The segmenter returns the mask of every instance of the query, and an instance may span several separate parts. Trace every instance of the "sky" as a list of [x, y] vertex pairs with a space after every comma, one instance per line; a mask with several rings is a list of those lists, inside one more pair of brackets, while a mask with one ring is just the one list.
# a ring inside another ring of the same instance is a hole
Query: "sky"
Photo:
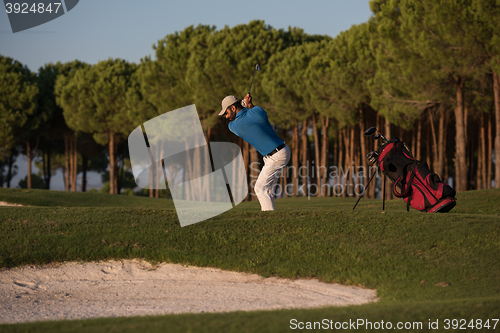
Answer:
[[372, 14], [370, 10], [368, 0], [319, 0], [301, 1], [297, 0], [279, 1], [274, 0], [256, 1], [215, 1], [189, 0], [179, 1], [157, 0], [81, 0], [72, 10], [54, 20], [22, 32], [12, 33], [6, 11], [0, 9], [0, 55], [8, 56], [26, 65], [35, 72], [46, 63], [59, 61], [65, 62], [77, 59], [92, 64], [110, 58], [120, 58], [137, 63], [146, 55], [154, 56], [152, 45], [169, 34], [184, 30], [187, 26], [200, 24], [214, 26], [218, 29], [247, 23], [256, 19], [261, 20], [275, 28], [299, 27], [309, 34], [328, 35], [334, 37], [354, 25], [366, 22]]
[[[139, 63], [141, 59], [148, 55], [155, 59], [152, 46], [167, 35], [183, 30], [188, 26], [200, 24], [214, 26], [218, 29], [247, 23], [253, 20], [261, 20], [276, 29], [301, 28], [308, 34], [328, 35], [334, 37], [354, 25], [366, 22], [372, 16], [368, 0], [314, 0], [304, 1], [296, 0], [218, 1], [186, 0], [182, 1], [156, 0], [80, 0], [75, 8], [54, 20], [28, 30], [12, 33], [6, 10], [0, 10], [0, 55], [10, 57], [20, 62], [34, 72], [47, 63], [68, 62], [76, 59], [91, 64], [110, 58], [120, 58], [132, 62]], [[17, 186], [19, 178], [24, 178], [26, 174], [25, 164], [19, 159], [19, 172], [12, 185]], [[50, 188], [62, 189], [62, 176], [58, 175]], [[95, 187], [101, 186], [97, 180]]]

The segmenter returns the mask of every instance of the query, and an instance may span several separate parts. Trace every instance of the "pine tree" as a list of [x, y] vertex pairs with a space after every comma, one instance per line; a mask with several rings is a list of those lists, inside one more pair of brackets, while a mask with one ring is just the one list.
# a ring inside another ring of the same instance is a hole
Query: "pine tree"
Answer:
[[[389, 0], [375, 0], [370, 3], [375, 14], [381, 36], [389, 50], [395, 52], [397, 61], [405, 77], [419, 83], [422, 88], [414, 90], [411, 94], [413, 100], [425, 101], [422, 97], [422, 92], [429, 93], [434, 96], [444, 93], [445, 97], [442, 102], [454, 105], [455, 111], [456, 147], [455, 166], [456, 170], [456, 191], [463, 191], [467, 189], [468, 169], [466, 159], [466, 148], [467, 144], [464, 96], [465, 83], [475, 75], [480, 68], [482, 61], [481, 53], [475, 39], [479, 32], [468, 2], [464, 0], [423, 1], [409, 0], [405, 1]], [[436, 89], [436, 83], [440, 88]]]
[[[9, 157], [13, 147], [22, 141], [27, 142], [31, 139], [32, 130], [36, 129], [39, 126], [38, 119], [32, 116], [38, 111], [36, 98], [39, 90], [35, 82], [35, 75], [29, 71], [27, 67], [9, 57], [0, 56], [0, 97], [0, 160], [4, 160]], [[31, 188], [31, 174], [29, 172], [27, 182], [28, 188]], [[31, 160], [29, 160], [29, 171], [31, 171]], [[31, 157], [29, 149], [27, 157]]]
[[108, 145], [110, 178], [110, 193], [118, 195], [117, 152], [118, 143], [133, 129], [133, 124], [128, 116], [127, 103], [127, 91], [131, 85], [131, 76], [135, 70], [136, 66], [120, 59], [108, 59], [88, 68], [77, 69], [73, 77], [57, 79], [56, 87], [59, 97], [59, 103], [64, 111], [64, 117], [69, 127], [76, 131], [92, 133], [96, 142]]

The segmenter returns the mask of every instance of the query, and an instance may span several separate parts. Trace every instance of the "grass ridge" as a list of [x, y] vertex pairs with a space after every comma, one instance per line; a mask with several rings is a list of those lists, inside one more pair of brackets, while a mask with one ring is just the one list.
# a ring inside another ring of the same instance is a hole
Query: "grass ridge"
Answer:
[[[0, 207], [0, 267], [14, 267], [25, 264], [41, 264], [66, 261], [91, 261], [140, 258], [153, 262], [169, 262], [255, 273], [265, 277], [272, 276], [290, 278], [317, 278], [322, 281], [376, 288], [381, 301], [376, 304], [346, 309], [336, 308], [229, 314], [223, 320], [229, 320], [228, 332], [245, 331], [236, 321], [241, 320], [257, 328], [262, 320], [271, 316], [278, 325], [262, 326], [262, 331], [285, 331], [282, 318], [296, 313], [308, 318], [327, 315], [345, 318], [351, 313], [376, 318], [401, 318], [390, 309], [404, 309], [404, 317], [410, 320], [424, 316], [440, 318], [458, 313], [464, 316], [479, 315], [500, 316], [500, 204], [500, 189], [458, 193], [458, 206], [448, 214], [427, 214], [412, 210], [406, 213], [406, 206], [399, 200], [387, 201], [385, 213], [381, 211], [381, 201], [363, 199], [353, 212], [354, 198], [293, 198], [276, 201], [276, 212], [261, 212], [257, 202], [246, 202], [229, 211], [203, 222], [180, 228], [171, 200], [105, 195], [97, 193], [73, 193], [37, 190], [18, 190], [0, 189], [0, 200], [18, 203], [31, 203], [32, 207]], [[182, 324], [180, 318], [195, 318], [213, 330], [225, 327], [216, 316], [188, 315], [153, 317], [148, 325], [143, 318], [46, 324], [53, 330], [81, 327], [81, 332], [94, 325], [103, 328], [112, 324], [126, 331], [132, 325], [144, 325], [153, 331], [167, 322], [186, 330], [205, 330], [194, 324]], [[34, 328], [28, 324], [11, 327]]]

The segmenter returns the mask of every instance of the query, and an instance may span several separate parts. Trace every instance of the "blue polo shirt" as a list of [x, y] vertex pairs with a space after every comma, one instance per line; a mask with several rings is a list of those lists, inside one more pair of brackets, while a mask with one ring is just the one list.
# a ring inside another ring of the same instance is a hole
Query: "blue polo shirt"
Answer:
[[263, 108], [259, 106], [255, 106], [250, 109], [244, 109], [238, 112], [235, 119], [229, 123], [229, 130], [240, 137], [254, 147], [260, 154], [264, 156], [268, 154], [273, 150], [285, 142], [276, 133], [269, 122], [267, 114]]

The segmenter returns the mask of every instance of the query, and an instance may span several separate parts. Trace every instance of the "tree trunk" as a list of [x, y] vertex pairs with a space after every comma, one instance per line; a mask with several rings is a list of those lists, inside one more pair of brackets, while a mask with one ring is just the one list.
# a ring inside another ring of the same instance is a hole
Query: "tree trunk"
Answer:
[[313, 113], [312, 118], [315, 150], [315, 159], [314, 172], [316, 179], [316, 183], [317, 187], [316, 194], [318, 196], [322, 196], [321, 191], [322, 186], [321, 182], [322, 178], [320, 173], [322, 169], [321, 168], [320, 144], [318, 131], [316, 121], [316, 117], [315, 113]]
[[384, 135], [389, 141], [391, 138], [391, 125], [389, 121], [387, 120], [389, 119], [385, 119], [385, 131]]
[[348, 136], [349, 138], [348, 131], [348, 126], [342, 129], [342, 133], [344, 145], [344, 149], [342, 149], [344, 157], [344, 162], [342, 166], [341, 172], [342, 180], [342, 197], [346, 197], [347, 196], [347, 192], [346, 188], [347, 180], [348, 175], [349, 175], [347, 167], [348, 167], [349, 154], [348, 145], [349, 147]]
[[415, 156], [416, 150], [416, 134], [417, 132], [415, 128], [414, 128], [411, 136], [412, 140], [410, 148], [411, 152], [412, 153], [414, 158], [416, 158], [416, 154]]
[[65, 145], [65, 169], [64, 174], [65, 186], [65, 190], [68, 191], [70, 190], [70, 144], [71, 138], [70, 133], [65, 133], [64, 137]]
[[[192, 166], [191, 171], [192, 178], [197, 178], [201, 173], [201, 158], [200, 147], [197, 147], [197, 148], [193, 150]], [[200, 188], [196, 186], [194, 182], [192, 182], [191, 185], [191, 193], [193, 200], [200, 201], [203, 194], [204, 193], [200, 192]], [[252, 180], [251, 187], [253, 190], [254, 181], [253, 177]], [[155, 178], [155, 184], [157, 179], [157, 178], [157, 174]], [[252, 165], [253, 161], [251, 161]], [[157, 167], [156, 170], [158, 170]], [[253, 170], [253, 165], [252, 168]], [[253, 196], [252, 199], [253, 201]]]
[[303, 190], [302, 195], [307, 195], [308, 189], [309, 180], [309, 176], [308, 153], [308, 149], [307, 126], [307, 119], [303, 121], [301, 131], [301, 163], [302, 169], [300, 170], [305, 170], [305, 174], [299, 172], [299, 176], [302, 181], [302, 188]]
[[[389, 184], [391, 183], [390, 180], [387, 180], [387, 183], [385, 187], [386, 193], [385, 191], [385, 196], [386, 200], [390, 200], [393, 198], [392, 191], [392, 186]], [[391, 126], [390, 122], [386, 119], [385, 120], [385, 136], [387, 139], [391, 139]]]
[[445, 123], [443, 129], [443, 134], [444, 142], [442, 143], [443, 149], [443, 167], [444, 177], [443, 181], [447, 184], [449, 184], [449, 174], [448, 155], [447, 142], [448, 142], [447, 138], [448, 126], [448, 117], [445, 117]]
[[493, 72], [494, 90], [495, 116], [496, 122], [495, 151], [495, 157], [496, 155], [495, 164], [495, 188], [500, 188], [500, 78], [498, 74], [499, 73]]
[[[115, 133], [111, 131], [109, 134], [110, 138], [108, 148], [110, 162], [109, 160], [110, 190], [109, 194], [116, 194], [115, 182], [114, 181], [116, 175], [116, 171], [115, 140]], [[154, 167], [156, 166], [151, 166]]]
[[448, 158], [446, 154], [445, 155], [445, 159], [444, 157], [445, 162], [444, 171], [444, 180], [443, 178], [444, 183], [448, 184], [449, 186], [449, 173], [448, 162]]
[[[153, 163], [150, 168], [149, 177], [149, 196], [150, 198], [154, 198], [154, 194], [155, 192], [154, 187], [155, 173], [156, 167]], [[186, 167], [186, 169], [183, 173], [185, 181], [186, 180], [189, 178], [187, 176], [189, 172]], [[111, 185], [111, 175], [110, 177], [110, 187]], [[187, 189], [189, 187], [187, 186], [183, 187]], [[189, 190], [188, 193], [185, 195], [189, 196]], [[185, 199], [188, 200], [190, 199]]]
[[421, 160], [421, 129], [422, 131], [421, 125], [422, 121], [419, 117], [417, 129], [416, 144], [415, 158], [418, 160]]
[[[191, 154], [187, 153], [186, 156], [185, 164], [183, 172], [183, 183], [186, 183], [192, 178], [190, 177], [191, 173], [192, 165], [191, 158]], [[190, 186], [181, 186], [183, 187], [184, 195], [184, 200], [192, 200], [191, 194], [191, 190]], [[153, 166], [152, 169], [150, 173], [150, 184], [153, 184], [154, 177], [153, 170]], [[189, 149], [187, 141], [185, 141], [185, 151], [189, 151]], [[153, 192], [150, 188], [150, 196], [152, 199]], [[247, 180], [247, 185], [248, 183], [248, 178]], [[246, 165], [248, 166], [248, 162]]]
[[440, 113], [439, 118], [439, 125], [438, 148], [438, 156], [437, 154], [438, 161], [437, 166], [438, 170], [434, 172], [436, 172], [441, 178], [443, 175], [444, 163], [444, 157], [446, 153], [446, 148], [445, 131], [446, 123], [445, 119], [446, 119], [444, 110]]
[[[283, 198], [287, 198], [289, 193], [287, 193], [288, 179], [288, 165], [287, 165], [282, 172], [281, 177], [281, 197]], [[287, 138], [287, 132], [288, 132], [284, 127], [282, 130], [281, 137], [283, 138]]]
[[[155, 183], [156, 184], [155, 189], [155, 198], [159, 198], [160, 196], [160, 181], [162, 173], [160, 169], [160, 165], [156, 164], [156, 171], [157, 169]], [[162, 151], [161, 147], [160, 149], [157, 149], [156, 154], [157, 155], [155, 158], [157, 164], [158, 162], [159, 164], [162, 159], [160, 155], [160, 151]], [[123, 177], [123, 164], [122, 162], [120, 169], [121, 169], [120, 171], [117, 167], [118, 172], [118, 176], [120, 176], [120, 172], [121, 172]], [[117, 184], [117, 193], [121, 193], [121, 186], [119, 185], [120, 181]]]
[[342, 145], [345, 145], [344, 140], [344, 134], [345, 128], [339, 129], [338, 128], [338, 122], [337, 124], [338, 146], [338, 166], [336, 183], [341, 186], [339, 186], [334, 189], [340, 188], [338, 189], [342, 189], [340, 194], [337, 189], [334, 193], [339, 194], [342, 196], [344, 195], [344, 171], [344, 156], [345, 150]]
[[[366, 152], [366, 142], [364, 134], [365, 128], [364, 124], [362, 108], [361, 107], [359, 111], [360, 115], [359, 127], [360, 129], [360, 137], [359, 135], [361, 150], [360, 152], [361, 156], [361, 160], [360, 167], [361, 165], [363, 171], [362, 173], [362, 177], [363, 189], [366, 190], [366, 186], [369, 179], [368, 172], [368, 163], [366, 157], [367, 153]], [[367, 196], [369, 197], [369, 192]]]
[[[121, 193], [121, 191], [123, 187], [124, 174], [125, 173], [124, 166], [123, 156], [120, 161], [120, 166], [118, 170], [118, 172], [117, 193]], [[163, 175], [161, 167], [161, 160], [160, 160], [158, 170], [159, 168], [158, 173], [160, 173], [160, 175]], [[159, 181], [157, 187], [159, 193]]]
[[[467, 155], [468, 175], [467, 189], [477, 189], [476, 177], [475, 173], [477, 173], [480, 167], [476, 167], [476, 162], [477, 162], [475, 158], [476, 148], [473, 144], [474, 140], [469, 140], [469, 141], [466, 148]], [[475, 138], [474, 138], [476, 142], [479, 139]]]
[[32, 188], [32, 176], [31, 178], [32, 170], [32, 163], [31, 148], [30, 143], [28, 140], [26, 143], [26, 147], [27, 151], [26, 152], [28, 161], [28, 165], [27, 184], [27, 188], [30, 189]]
[[[118, 162], [117, 164], [118, 154], [117, 156], [118, 150], [118, 145], [120, 140], [118, 136], [115, 133], [114, 138], [114, 155], [115, 163], [114, 161], [115, 169], [114, 186], [115, 190], [115, 194], [119, 194], [118, 181], [118, 175], [117, 168]], [[160, 170], [156, 171], [159, 172]]]
[[322, 167], [321, 176], [321, 181], [322, 183], [320, 192], [322, 197], [329, 196], [330, 188], [329, 184], [328, 173], [328, 166], [329, 168], [328, 162], [329, 138], [328, 140], [329, 132], [328, 134], [329, 128], [329, 118], [327, 117], [321, 118], [322, 123], [323, 133], [322, 137], [321, 154], [321, 169]]
[[[433, 117], [432, 112], [429, 112], [430, 121], [431, 129], [431, 133], [433, 145], [432, 154], [433, 158], [432, 169], [435, 173], [439, 175], [440, 174], [439, 155], [439, 148], [437, 140]], [[428, 153], [428, 157], [430, 157], [430, 150]], [[428, 165], [431, 167], [431, 164]]]
[[47, 154], [45, 149], [42, 149], [42, 164], [43, 178], [45, 185], [45, 189], [47, 189], [47, 183], [48, 185], [47, 178], [47, 165], [46, 156]]
[[486, 177], [487, 181], [486, 184], [486, 188], [489, 189], [491, 188], [492, 170], [492, 145], [493, 141], [492, 132], [492, 116], [490, 113], [488, 116], [488, 128], [487, 151], [486, 149], [487, 156], [486, 160], [487, 166], [487, 173]]
[[74, 163], [74, 153], [73, 149], [74, 147], [73, 142], [73, 138], [70, 138], [69, 145], [69, 170], [68, 168], [69, 176], [69, 183], [70, 191], [75, 191], [75, 187], [73, 181]]
[[430, 158], [431, 152], [430, 144], [431, 138], [430, 139], [431, 134], [430, 131], [427, 131], [426, 150], [426, 161], [427, 165], [431, 168], [432, 167], [431, 160], [431, 156]]
[[351, 125], [350, 128], [349, 150], [350, 153], [349, 158], [349, 162], [348, 167], [350, 170], [350, 177], [351, 181], [349, 185], [353, 184], [352, 185], [352, 189], [350, 189], [350, 195], [354, 197], [355, 195], [354, 191], [354, 187], [356, 182], [355, 175], [354, 155], [355, 149], [355, 125]]
[[338, 127], [338, 122], [336, 122], [335, 127], [336, 131], [335, 132], [335, 139], [333, 157], [334, 161], [334, 168], [336, 168], [337, 172], [333, 174], [333, 191], [332, 196], [335, 197], [336, 195], [335, 188], [336, 190], [336, 185], [339, 183], [338, 178], [338, 169], [341, 165], [340, 160], [340, 153], [339, 155], [340, 147], [340, 131]]
[[50, 143], [47, 149], [47, 176], [45, 180], [46, 182], [46, 189], [50, 189], [51, 175], [51, 148]]
[[360, 142], [360, 138], [356, 133], [358, 126], [353, 126], [354, 129], [355, 127], [354, 134], [355, 134], [353, 144], [354, 159], [354, 163], [352, 166], [352, 171], [354, 180], [353, 185], [352, 192], [354, 197], [355, 197], [362, 194], [362, 190], [357, 189], [357, 185], [362, 183], [361, 177], [359, 176], [360, 172], [361, 171], [357, 168], [359, 167], [361, 162], [360, 153], [360, 148], [361, 143]]
[[486, 189], [487, 179], [487, 159], [486, 154], [487, 156], [486, 139], [486, 131], [484, 121], [484, 112], [481, 112], [481, 118], [480, 116], [481, 125], [480, 129], [481, 143], [481, 156], [480, 154], [481, 162], [482, 187], [484, 189]]
[[[482, 164], [483, 160], [482, 155], [484, 155], [484, 151], [482, 149], [483, 133], [483, 129], [479, 123], [479, 131], [477, 141], [477, 146], [472, 148], [474, 152], [476, 147], [477, 149], [477, 166], [476, 179], [474, 180], [476, 187], [477, 190], [483, 189], [483, 176], [482, 171], [483, 167]], [[479, 113], [482, 114], [482, 112]]]
[[292, 175], [292, 197], [296, 197], [298, 194], [299, 177], [298, 173], [299, 161], [299, 141], [298, 128], [298, 124], [294, 124], [292, 130], [292, 144], [293, 148], [292, 159], [292, 165], [293, 163], [292, 170], [293, 174]]
[[[378, 175], [375, 175], [370, 186], [370, 197], [372, 198], [376, 198], [377, 181], [379, 176], [379, 174], [376, 174]], [[380, 128], [380, 116], [378, 113], [376, 116], [376, 128]], [[378, 145], [377, 141], [373, 140], [373, 149], [374, 151], [378, 149]], [[378, 167], [374, 167], [372, 172], [376, 172], [378, 173]]]
[[456, 156], [455, 160], [456, 178], [456, 184], [455, 188], [456, 192], [467, 191], [468, 173], [466, 149], [467, 143], [466, 136], [467, 130], [465, 126], [464, 102], [463, 98], [464, 94], [463, 89], [465, 81], [458, 77], [456, 87], [456, 94], [457, 104], [455, 109], [456, 131]]
[[11, 181], [13, 177], [12, 173], [12, 169], [14, 162], [14, 148], [10, 150], [10, 153], [8, 165], [7, 180], [6, 178], [7, 184], [7, 188], [10, 188], [11, 184]]
[[76, 192], [77, 190], [77, 143], [77, 139], [73, 137], [71, 150], [72, 152], [72, 163], [71, 172], [71, 191]]
[[87, 178], [88, 159], [86, 155], [82, 155], [82, 192], [86, 192]]
[[346, 197], [351, 195], [350, 186], [352, 182], [353, 177], [351, 168], [352, 164], [353, 156], [353, 142], [354, 134], [352, 126], [350, 125], [343, 129], [344, 136], [345, 152], [345, 158], [343, 172], [344, 170], [344, 175], [342, 185], [343, 192], [341, 197]]

